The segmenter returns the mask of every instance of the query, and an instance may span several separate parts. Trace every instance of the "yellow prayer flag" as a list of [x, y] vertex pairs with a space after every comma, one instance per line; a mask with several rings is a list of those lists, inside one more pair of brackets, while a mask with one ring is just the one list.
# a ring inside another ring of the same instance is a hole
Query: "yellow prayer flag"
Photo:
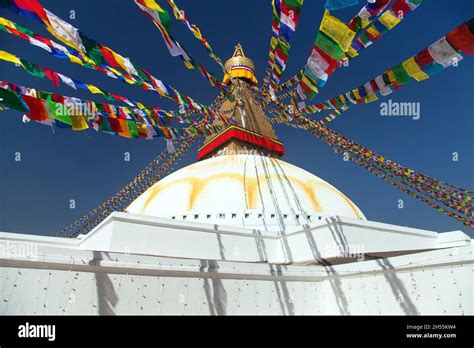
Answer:
[[134, 80], [129, 78], [125, 76], [123, 76], [125, 81], [130, 84], [134, 84], [135, 82]]
[[429, 75], [422, 71], [416, 62], [413, 56], [402, 63], [403, 66], [410, 76], [414, 78], [415, 80], [420, 81], [425, 80], [429, 78]]
[[320, 31], [327, 35], [337, 43], [341, 47], [344, 52], [348, 51], [356, 32], [353, 31], [337, 18], [330, 15], [330, 11], [326, 10], [320, 26]]
[[362, 22], [361, 20], [361, 28], [363, 29], [367, 27], [371, 22], [369, 19], [361, 18]]
[[82, 54], [81, 53], [81, 57], [83, 61], [91, 65], [95, 66], [96, 64], [93, 60], [86, 56]]
[[352, 47], [350, 47], [347, 52], [347, 55], [352, 58], [353, 58], [359, 55], [357, 51]]
[[396, 76], [395, 75], [392, 70], [389, 70], [388, 69], [387, 74], [389, 78], [391, 84], [392, 83], [397, 82]]
[[354, 95], [357, 100], [361, 99], [361, 97], [357, 88], [355, 89], [352, 90], [352, 91]]
[[86, 121], [85, 118], [85, 116], [72, 116], [70, 117], [72, 125], [72, 129], [75, 131], [79, 131], [84, 130], [89, 128], [89, 126]]
[[0, 59], [6, 61], [11, 62], [15, 64], [19, 64], [22, 65], [21, 62], [21, 60], [16, 56], [10, 53], [3, 51], [0, 50]]
[[366, 95], [365, 102], [368, 103], [378, 100], [378, 98], [376, 94], [371, 94], [367, 96]]
[[272, 37], [270, 43], [271, 48], [274, 49], [275, 49], [277, 44], [278, 44], [278, 39], [274, 37]]
[[184, 62], [185, 66], [189, 69], [194, 69], [194, 67], [190, 61], [186, 60], [184, 60]]
[[401, 20], [397, 17], [389, 10], [387, 10], [380, 16], [379, 21], [389, 30], [396, 26]]
[[93, 85], [87, 84], [86, 85], [87, 87], [90, 92], [94, 94], [104, 94], [104, 92], [100, 90], [100, 89]]
[[110, 50], [112, 54], [115, 59], [124, 70], [127, 71], [127, 67], [124, 61], [124, 58], [118, 54], [111, 50]]
[[306, 76], [307, 75], [303, 75], [303, 76], [301, 80], [303, 82], [314, 92], [317, 94], [319, 93], [318, 89], [317, 88], [314, 84], [314, 83], [309, 80]]
[[64, 53], [67, 55], [71, 62], [78, 64], [83, 65], [83, 64], [82, 60], [71, 54], [67, 53]]
[[4, 25], [4, 26], [16, 29], [16, 27], [14, 23], [2, 17], [0, 17], [0, 24]]
[[371, 35], [372, 36], [376, 37], [380, 35], [380, 32], [374, 27], [376, 26], [370, 26], [370, 27], [366, 29], [367, 33]]
[[122, 73], [116, 69], [110, 66], [107, 68], [114, 73], [116, 75], [122, 75]]
[[156, 0], [143, 0], [143, 2], [145, 6], [156, 10], [163, 13], [164, 12], [166, 12], [154, 1]]

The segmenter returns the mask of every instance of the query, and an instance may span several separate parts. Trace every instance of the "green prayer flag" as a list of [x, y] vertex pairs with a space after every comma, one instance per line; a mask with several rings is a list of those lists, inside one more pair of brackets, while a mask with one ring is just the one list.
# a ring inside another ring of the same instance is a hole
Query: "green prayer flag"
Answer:
[[101, 131], [114, 133], [111, 128], [107, 117], [103, 117], [102, 115], [101, 120], [99, 126], [99, 130]]
[[51, 96], [48, 96], [47, 101], [48, 103], [49, 113], [52, 118], [65, 124], [70, 125], [72, 124], [70, 117], [67, 111], [67, 107], [61, 103], [57, 103], [52, 100]]
[[37, 65], [33, 63], [31, 63], [27, 61], [21, 60], [21, 62], [25, 70], [30, 74], [36, 77], [42, 78], [46, 76], [44, 71]]
[[317, 46], [326, 53], [333, 58], [338, 61], [340, 61], [343, 53], [342, 48], [335, 42], [329, 37], [327, 35], [320, 31], [317, 36], [315, 43], [316, 47]]
[[398, 84], [405, 84], [409, 82], [409, 75], [401, 62], [400, 64], [399, 64], [393, 68], [392, 67], [392, 72], [394, 73], [396, 80]]
[[1, 88], [0, 89], [0, 104], [12, 109], [26, 113], [30, 113], [30, 111], [28, 107], [20, 96], [14, 92]]
[[102, 66], [105, 64], [105, 59], [100, 49], [99, 44], [95, 41], [89, 38], [81, 33], [79, 33], [82, 43], [83, 43], [87, 53], [87, 56], [93, 60], [97, 65]]
[[34, 37], [35, 35], [36, 34], [32, 31], [24, 27], [16, 25], [16, 29], [20, 32], [25, 34], [31, 37]]
[[134, 138], [140, 138], [137, 126], [135, 122], [133, 121], [128, 120], [125, 122], [127, 122], [130, 132], [131, 136]]

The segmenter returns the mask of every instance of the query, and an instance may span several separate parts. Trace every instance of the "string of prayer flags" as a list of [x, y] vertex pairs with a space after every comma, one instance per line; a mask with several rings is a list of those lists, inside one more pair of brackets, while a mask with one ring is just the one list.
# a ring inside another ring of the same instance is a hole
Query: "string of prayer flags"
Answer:
[[[381, 34], [378, 29], [382, 24], [376, 21], [374, 25], [370, 27], [356, 38], [354, 37], [350, 46], [346, 52], [342, 52], [326, 41], [324, 36], [319, 37], [319, 45], [326, 48], [326, 52], [328, 52], [337, 58], [340, 54], [342, 60], [338, 61], [338, 67], [346, 58], [353, 58], [358, 55], [358, 52], [380, 37], [385, 30], [383, 30]], [[358, 14], [349, 21], [347, 27], [357, 35], [365, 28], [371, 24], [383, 11], [385, 11], [392, 2], [392, 0], [375, 0], [377, 1], [367, 3], [359, 12]], [[287, 81], [276, 88], [276, 91], [281, 91], [293, 87], [299, 83], [304, 72], [308, 78], [308, 70], [305, 65], [300, 71], [300, 72], [292, 77]], [[412, 1], [411, 10], [413, 11], [422, 1]], [[304, 104], [305, 95], [300, 92], [301, 96], [299, 102], [302, 107]], [[395, 5], [395, 9], [401, 6], [399, 5]], [[315, 85], [319, 82], [313, 81]]]
[[369, 25], [372, 21], [376, 17], [389, 6], [392, 0], [377, 0], [372, 2], [368, 2], [365, 6], [363, 6], [356, 16], [353, 17], [349, 22], [348, 27], [357, 34], [363, 29]]
[[274, 15], [272, 25], [272, 36], [270, 46], [270, 50], [267, 71], [264, 80], [264, 87], [267, 87], [269, 83], [274, 90], [280, 82], [282, 73], [283, 73], [286, 67], [286, 63], [288, 59], [289, 51], [291, 47], [290, 43], [298, 23], [301, 10], [304, 0], [273, 0]]
[[[11, 34], [29, 41], [32, 44], [47, 50], [54, 56], [60, 58], [67, 57], [70, 61], [104, 73], [109, 76], [131, 84], [138, 85], [143, 89], [153, 91], [187, 108], [197, 105], [203, 114], [214, 113], [202, 104], [198, 104], [189, 97], [180, 93], [175, 89], [159, 80], [143, 68], [132, 63], [129, 59], [122, 56], [111, 49], [91, 39], [54, 15], [54, 26], [50, 22], [46, 14], [50, 12], [45, 9], [38, 0], [25, 1], [21, 0], [3, 0], [2, 5], [14, 12], [27, 17], [37, 19], [59, 40], [72, 48], [67, 49], [51, 40], [43, 38], [29, 30], [22, 30], [12, 22], [4, 19], [0, 20], [0, 27]], [[205, 69], [200, 69], [200, 73], [204, 73]], [[191, 103], [184, 102], [187, 100], [191, 101]]]
[[[381, 96], [386, 96], [410, 82], [410, 77], [419, 82], [427, 79], [432, 76], [449, 67], [455, 65], [463, 59], [462, 52], [470, 52], [474, 53], [469, 47], [474, 48], [474, 36], [471, 31], [470, 36], [466, 36], [459, 28], [469, 28], [469, 23], [473, 23], [474, 19], [472, 18], [464, 23], [422, 51], [399, 64], [387, 70], [372, 80], [362, 85], [336, 97], [317, 104], [307, 106], [301, 110], [302, 113], [311, 114], [317, 113], [323, 111], [330, 110], [331, 112], [328, 116], [319, 121], [320, 124], [326, 124], [332, 121], [343, 111], [347, 110], [354, 105], [371, 103], [376, 100]], [[457, 35], [463, 35], [463, 40], [457, 40]], [[457, 42], [458, 46], [454, 46]]]
[[190, 23], [189, 19], [183, 10], [180, 9], [176, 4], [174, 0], [167, 0], [169, 5], [172, 7], [175, 18], [180, 21], [184, 22], [187, 27], [193, 34], [198, 41], [206, 48], [208, 52], [210, 57], [214, 60], [223, 68], [224, 68], [222, 61], [214, 52], [207, 39], [204, 38], [200, 29], [194, 24]]
[[[367, 6], [367, 11], [365, 16], [361, 16], [361, 20], [354, 19], [349, 25], [350, 28], [358, 33], [360, 33], [356, 39], [352, 42], [351, 46], [347, 52], [347, 58], [351, 59], [356, 57], [360, 52], [381, 38], [383, 34], [392, 29], [405, 19], [408, 14], [416, 10], [423, 0], [395, 0], [389, 9], [385, 9], [392, 1], [388, 1], [376, 2], [376, 4], [382, 5], [376, 9], [376, 14], [372, 17], [369, 4]], [[370, 22], [375, 15], [379, 15], [374, 21]], [[379, 14], [383, 9], [383, 14]], [[369, 18], [366, 20], [363, 18]]]
[[195, 138], [181, 139], [172, 144], [174, 151], [164, 150], [133, 179], [116, 194], [71, 224], [65, 227], [55, 235], [60, 236], [76, 237], [79, 234], [89, 232], [114, 211], [125, 211], [130, 204], [132, 202], [155, 183], [169, 173], [173, 169], [173, 165], [177, 163], [189, 150], [194, 143]]
[[[375, 2], [366, 4], [359, 12], [358, 15], [354, 17], [349, 21], [348, 28], [357, 34], [361, 30], [371, 23], [371, 20], [387, 7], [391, 0], [376, 0]], [[304, 66], [300, 72], [292, 77], [287, 81], [276, 88], [275, 91], [281, 91], [292, 87], [298, 84], [302, 77]], [[342, 0], [327, 0], [325, 8], [330, 10], [338, 4], [342, 4], [346, 1]], [[319, 36], [319, 29], [318, 34]]]
[[290, 43], [298, 23], [301, 9], [304, 0], [282, 0], [280, 3], [280, 18], [278, 38], [274, 54], [275, 58], [274, 58], [272, 70], [270, 76], [272, 88], [275, 88], [280, 82], [282, 73], [283, 73], [286, 67], [286, 63], [288, 59], [289, 51], [291, 47]]
[[399, 189], [416, 198], [452, 218], [457, 220], [470, 227], [474, 226], [472, 199], [473, 192], [425, 175], [408, 168], [375, 153], [369, 149], [353, 141], [326, 127], [316, 123], [302, 116], [299, 121], [295, 126], [308, 130], [327, 144], [337, 152], [345, 154], [345, 156], [377, 176], [382, 178]]
[[199, 71], [203, 77], [207, 79], [211, 86], [216, 86], [220, 89], [227, 90], [227, 87], [220, 82], [217, 78], [199, 63], [193, 59], [189, 53], [178, 41], [174, 39], [170, 33], [171, 26], [163, 24], [163, 18], [169, 19], [169, 15], [167, 11], [160, 7], [155, 0], [134, 0], [137, 5], [141, 10], [145, 14], [152, 19], [153, 22], [160, 32], [171, 55], [175, 57], [180, 57], [187, 68]]
[[79, 89], [86, 90], [93, 94], [99, 94], [109, 100], [114, 100], [123, 102], [131, 106], [144, 112], [148, 115], [154, 115], [158, 117], [162, 114], [166, 114], [166, 116], [177, 120], [181, 123], [186, 122], [181, 119], [181, 116], [184, 117], [190, 116], [197, 113], [195, 109], [192, 113], [181, 112], [178, 116], [177, 113], [165, 111], [157, 107], [148, 106], [140, 102], [134, 101], [110, 92], [104, 91], [93, 85], [76, 80], [64, 75], [19, 58], [5, 51], [0, 51], [0, 60], [5, 60], [9, 61], [14, 60], [18, 66], [20, 66], [33, 76], [42, 78], [46, 77], [50, 79], [56, 87], [59, 85], [59, 80], [68, 86], [76, 90]]
[[[449, 195], [435, 195], [438, 199], [442, 199], [447, 207], [457, 210], [462, 214], [455, 213], [436, 203], [416, 193], [427, 193], [432, 197], [433, 189], [428, 188], [424, 190], [415, 186], [411, 189], [406, 188], [411, 184], [402, 176], [397, 176], [374, 165], [374, 163], [363, 159], [365, 158], [352, 154], [350, 156], [346, 150], [349, 146], [340, 144], [329, 140], [323, 137], [322, 140], [337, 152], [342, 153], [348, 158], [360, 165], [372, 173], [388, 182], [399, 189], [413, 197], [418, 199], [439, 211], [448, 215], [448, 216], [461, 222], [465, 225], [473, 228], [473, 221], [472, 192], [465, 190], [463, 194], [459, 191], [449, 190]], [[309, 123], [302, 124], [285, 123], [289, 126], [308, 130], [315, 135], [319, 136], [321, 133], [317, 132], [315, 128], [308, 126]], [[384, 159], [383, 157], [379, 156], [385, 163], [393, 164], [393, 162]], [[443, 183], [443, 185], [457, 189], [452, 185]], [[455, 198], [461, 198], [463, 201], [456, 201]], [[433, 182], [440, 181], [431, 178]], [[438, 189], [435, 183], [434, 189]], [[396, 180], [391, 180], [391, 178]]]
[[[189, 137], [191, 133], [195, 136], [207, 136], [220, 131], [229, 124], [224, 123], [211, 129], [203, 127], [209, 120], [207, 116], [202, 117], [200, 121], [182, 120], [189, 126], [178, 128], [169, 126], [167, 113], [157, 111], [158, 117], [152, 117], [139, 109], [132, 109], [108, 104], [96, 103], [92, 101], [63, 96], [20, 86], [0, 80], [0, 105], [25, 113], [28, 118], [47, 125], [55, 125], [61, 128], [71, 128], [75, 130], [82, 130], [88, 128], [87, 123], [91, 124], [94, 129], [126, 137], [140, 137], [149, 139], [157, 137], [164, 137], [169, 139]], [[79, 116], [83, 119], [75, 119]]]
[[337, 68], [344, 52], [348, 50], [355, 34], [349, 27], [337, 18], [331, 15], [329, 10], [325, 10], [324, 16], [321, 22], [320, 28], [315, 41], [312, 52], [306, 64], [301, 73], [301, 77], [297, 89], [297, 94], [295, 102], [299, 109], [306, 105], [306, 100], [311, 100], [318, 93], [318, 89], [324, 86], [329, 77]]
[[278, 42], [280, 21], [281, 12], [280, 5], [281, 0], [272, 0], [272, 14], [273, 12], [272, 21], [272, 29], [271, 34], [269, 56], [267, 60], [268, 67], [267, 67], [263, 81], [263, 87], [268, 86], [271, 72], [273, 67], [275, 56], [275, 50]]

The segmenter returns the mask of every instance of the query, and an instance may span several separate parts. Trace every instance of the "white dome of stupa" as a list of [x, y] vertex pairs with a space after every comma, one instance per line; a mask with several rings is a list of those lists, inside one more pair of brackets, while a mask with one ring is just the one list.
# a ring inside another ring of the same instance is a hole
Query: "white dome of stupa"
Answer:
[[244, 227], [275, 230], [294, 225], [300, 225], [334, 215], [365, 220], [365, 216], [357, 206], [340, 191], [325, 181], [302, 169], [275, 158], [255, 155], [236, 154], [238, 155], [223, 155], [204, 160], [185, 167], [169, 175], [156, 183], [136, 199], [126, 210], [128, 213], [182, 220], [188, 220]]

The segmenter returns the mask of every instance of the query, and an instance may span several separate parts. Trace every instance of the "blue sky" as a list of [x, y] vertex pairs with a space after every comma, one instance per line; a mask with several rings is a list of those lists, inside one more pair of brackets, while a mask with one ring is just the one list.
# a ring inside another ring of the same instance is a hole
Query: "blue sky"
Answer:
[[[0, 231], [51, 235], [113, 195], [165, 148], [165, 142], [159, 139], [149, 141], [116, 137], [94, 131], [76, 132], [58, 129], [53, 133], [51, 128], [36, 123], [22, 124], [20, 113], [8, 110], [0, 113], [2, 124], [0, 130]], [[472, 133], [473, 129], [472, 114], [474, 59], [468, 55], [457, 67], [448, 69], [428, 80], [419, 83], [413, 82], [388, 97], [394, 101], [421, 103], [421, 116], [419, 120], [398, 117], [390, 118], [380, 116], [380, 101], [367, 105], [356, 106], [329, 125], [337, 131], [382, 155], [423, 173], [450, 183], [472, 189], [474, 180]], [[44, 6], [97, 41], [110, 47], [181, 91], [204, 103], [210, 104], [218, 93], [195, 71], [186, 69], [180, 59], [170, 56], [158, 31], [132, 1], [104, 0], [100, 1], [82, 0], [67, 1], [43, 0]], [[472, 230], [403, 193], [351, 162], [345, 162], [326, 145], [310, 134], [281, 125], [276, 128], [279, 139], [284, 141], [287, 153], [282, 159], [299, 166], [336, 186], [356, 203], [370, 220], [443, 232], [460, 229], [473, 236]], [[338, 95], [364, 83], [426, 47], [474, 15], [474, 0], [427, 0], [402, 23], [365, 51], [347, 67], [336, 71], [320, 94], [321, 100]], [[254, 60], [260, 81], [265, 71], [271, 30], [272, 11], [269, 0], [218, 1], [214, 0], [178, 1], [193, 23], [198, 25], [218, 56], [225, 60], [232, 54], [235, 44], [241, 42], [247, 55]], [[164, 108], [176, 109], [174, 104], [151, 93], [122, 83], [92, 70], [52, 57], [47, 52], [0, 31], [0, 48], [28, 60], [109, 91]], [[300, 69], [309, 55], [323, 12], [324, 0], [305, 0], [299, 25], [293, 40], [284, 81]], [[87, 92], [77, 92], [65, 86], [53, 87], [47, 79], [38, 79], [6, 62], [0, 62], [0, 78], [7, 81], [61, 94], [106, 102], [102, 97], [92, 98]], [[173, 21], [173, 35], [209, 70], [220, 76], [218, 66], [181, 23]], [[1, 9], [0, 15], [50, 38], [41, 24]], [[332, 13], [345, 21], [357, 13], [359, 5]], [[198, 151], [194, 147], [177, 167], [194, 163]], [[22, 162], [13, 161], [16, 152], [21, 152]], [[69, 199], [76, 200], [76, 209], [69, 209]], [[124, 152], [131, 153], [131, 162], [124, 161]], [[452, 152], [459, 153], [459, 161], [453, 163]], [[404, 199], [404, 209], [398, 209], [398, 199]], [[75, 20], [69, 20], [70, 10], [75, 10]], [[163, 7], [170, 9], [164, 0]]]

